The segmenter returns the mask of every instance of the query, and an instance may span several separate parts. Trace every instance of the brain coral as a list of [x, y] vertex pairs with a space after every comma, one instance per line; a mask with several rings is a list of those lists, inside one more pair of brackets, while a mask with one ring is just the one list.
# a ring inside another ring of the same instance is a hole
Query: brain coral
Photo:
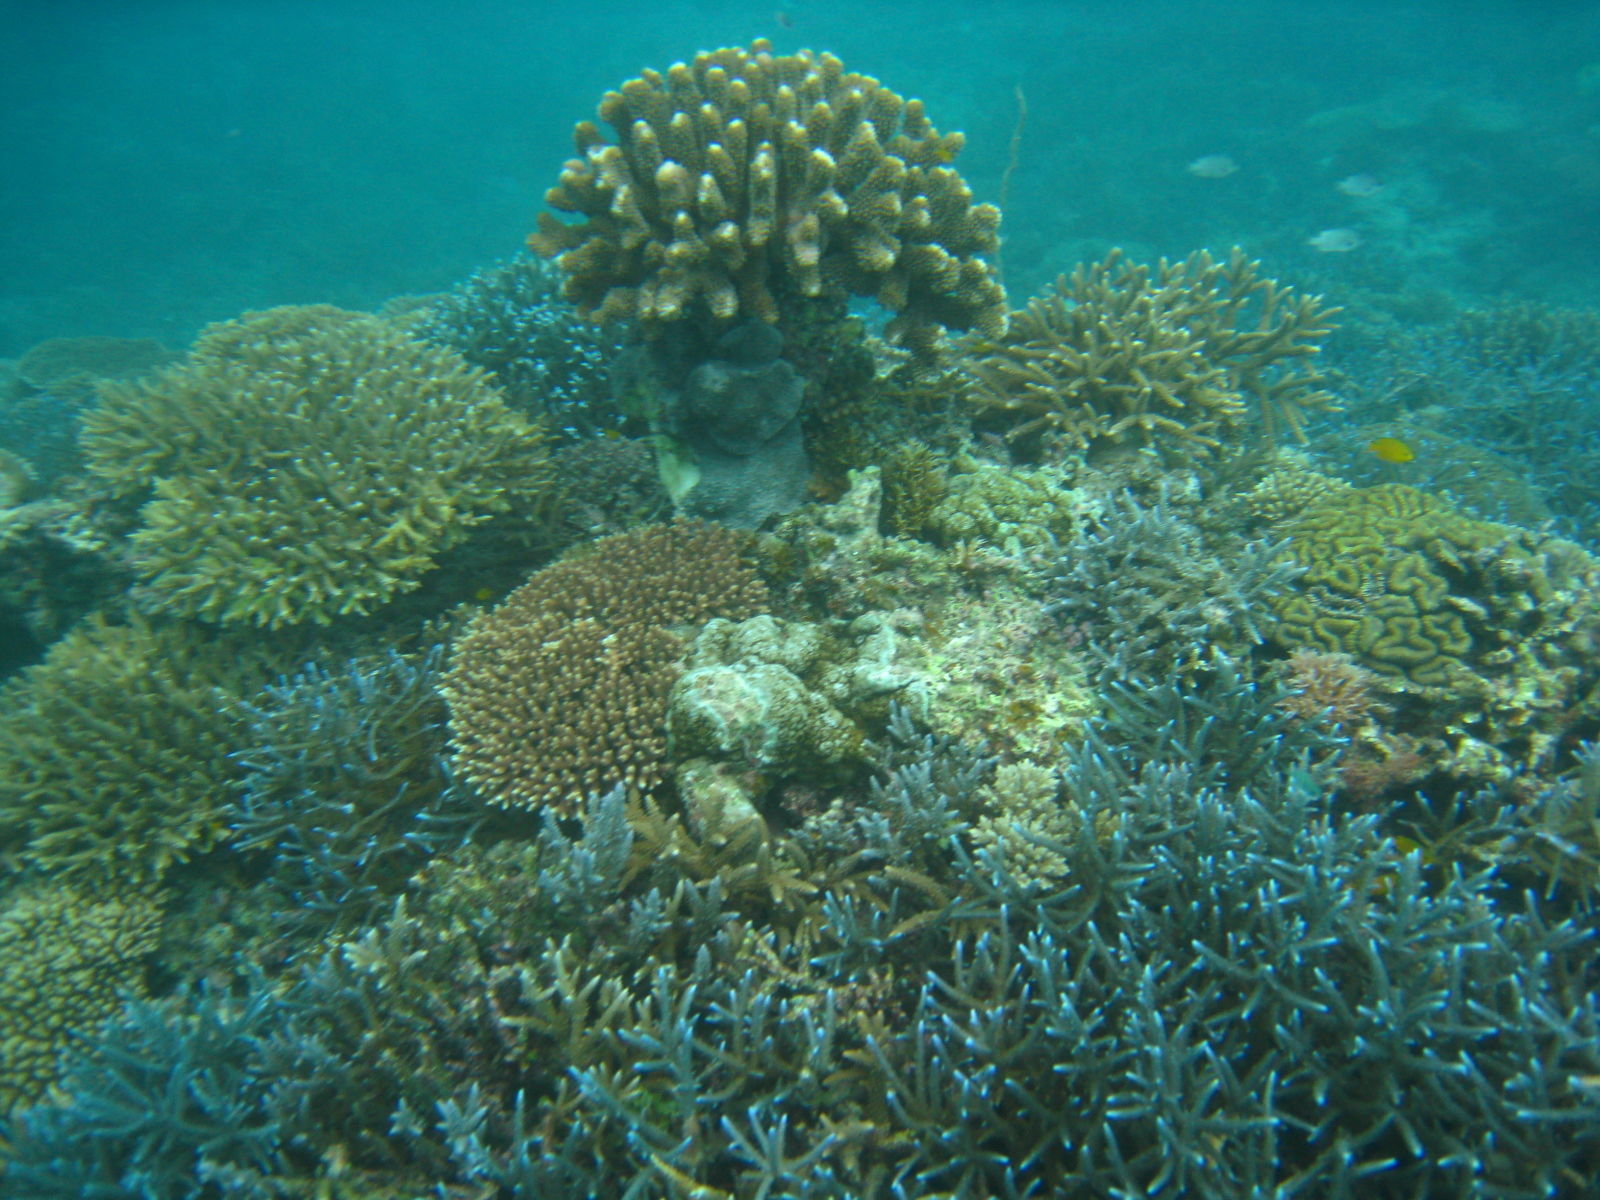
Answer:
[[786, 293], [814, 297], [829, 291], [874, 297], [896, 314], [892, 331], [912, 335], [936, 325], [1000, 335], [1005, 323], [1004, 295], [992, 268], [979, 257], [997, 251], [999, 210], [973, 203], [970, 189], [949, 164], [964, 143], [960, 134], [939, 135], [917, 100], [906, 101], [870, 77], [847, 71], [831, 54], [774, 55], [766, 40], [750, 47], [721, 49], [629, 81], [603, 98], [598, 115], [616, 131], [613, 145], [591, 121], [575, 128], [577, 154], [546, 198], [551, 207], [581, 218], [573, 225], [544, 214], [529, 244], [541, 254], [555, 256], [570, 276], [566, 292], [582, 312], [600, 319], [638, 318], [648, 329], [696, 315], [776, 321]]
[[232, 771], [229, 756], [246, 721], [236, 702], [262, 685], [281, 664], [239, 638], [179, 627], [158, 630], [141, 623], [117, 627], [93, 620], [82, 624], [51, 648], [46, 658], [0, 687], [0, 847], [20, 850], [30, 864], [49, 871], [152, 879], [173, 863], [209, 848], [219, 839]]
[[143, 894], [92, 895], [70, 885], [51, 884], [17, 895], [0, 914], [0, 1116], [19, 1104], [38, 1100], [56, 1077], [61, 1056], [75, 1038], [90, 1033], [119, 1010], [125, 995], [143, 990], [137, 961], [154, 949], [161, 917], [156, 904]]
[[681, 630], [719, 616], [740, 620], [766, 607], [766, 587], [741, 557], [742, 537], [730, 529], [680, 520], [598, 539], [539, 572], [495, 609], [480, 616], [455, 644], [442, 687], [449, 705], [455, 768], [492, 802], [509, 807], [544, 808], [569, 816], [586, 794], [605, 792], [619, 782], [643, 791], [661, 784], [666, 772], [666, 704], [686, 644]]
[[1174, 441], [1192, 450], [1210, 450], [1246, 424], [1253, 403], [1269, 437], [1280, 421], [1299, 437], [1304, 413], [1331, 404], [1322, 376], [1308, 366], [1336, 311], [1258, 275], [1258, 266], [1236, 248], [1224, 263], [1201, 251], [1176, 264], [1161, 260], [1155, 269], [1129, 263], [1115, 249], [1102, 263], [1083, 265], [1012, 317], [1005, 336], [973, 345], [970, 396], [979, 406], [1007, 417], [1013, 441], [1049, 431], [1079, 449], [1102, 443]]
[[1307, 569], [1298, 586], [1274, 601], [1277, 639], [1291, 646], [1349, 653], [1371, 669], [1425, 686], [1459, 682], [1502, 643], [1534, 632], [1543, 605], [1555, 606], [1556, 587], [1542, 559], [1533, 552], [1537, 539], [1516, 528], [1467, 518], [1446, 503], [1402, 484], [1339, 491], [1283, 526], [1294, 558]]
[[514, 498], [548, 486], [544, 443], [536, 428], [507, 409], [498, 391], [452, 351], [414, 339], [378, 318], [317, 306], [273, 309], [207, 328], [184, 363], [139, 383], [103, 385], [100, 404], [84, 418], [82, 444], [91, 471], [121, 494], [152, 494], [132, 543], [151, 603], [171, 613], [274, 627], [369, 611], [415, 586], [440, 552], [459, 542], [471, 527], [509, 508]]

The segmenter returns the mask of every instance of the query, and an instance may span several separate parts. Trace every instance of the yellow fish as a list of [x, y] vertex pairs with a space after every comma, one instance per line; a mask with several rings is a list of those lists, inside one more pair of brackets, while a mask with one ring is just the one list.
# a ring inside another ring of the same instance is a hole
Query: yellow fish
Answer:
[[1395, 464], [1407, 463], [1415, 460], [1416, 454], [1412, 447], [1400, 439], [1389, 437], [1380, 437], [1369, 443], [1368, 449], [1384, 462]]

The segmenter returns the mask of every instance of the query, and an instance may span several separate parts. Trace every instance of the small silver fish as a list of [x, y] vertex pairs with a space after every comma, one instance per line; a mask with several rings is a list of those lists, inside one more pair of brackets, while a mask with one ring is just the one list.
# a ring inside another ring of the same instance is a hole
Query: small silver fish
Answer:
[[1186, 170], [1197, 177], [1212, 179], [1224, 178], [1236, 172], [1239, 168], [1237, 162], [1227, 155], [1214, 154], [1200, 157], [1187, 164]]
[[1370, 174], [1358, 173], [1343, 178], [1334, 185], [1337, 191], [1347, 196], [1358, 198], [1365, 198], [1377, 195], [1385, 187], [1379, 180]]
[[1348, 228], [1332, 228], [1322, 230], [1307, 239], [1307, 245], [1321, 253], [1347, 253], [1362, 245], [1362, 238], [1356, 231]]

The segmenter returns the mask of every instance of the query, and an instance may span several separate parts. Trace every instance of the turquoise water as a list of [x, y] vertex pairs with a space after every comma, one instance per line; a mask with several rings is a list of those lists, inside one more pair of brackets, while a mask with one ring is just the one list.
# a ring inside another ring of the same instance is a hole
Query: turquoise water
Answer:
[[[7, 161], [0, 201], [0, 353], [18, 354], [44, 337], [88, 333], [186, 340], [203, 324], [253, 307], [316, 300], [369, 308], [396, 294], [435, 292], [518, 247], [569, 144], [570, 124], [591, 114], [595, 96], [649, 64], [664, 65], [704, 48], [769, 36], [779, 50], [820, 47], [926, 103], [937, 126], [969, 135], [961, 166], [982, 198], [996, 200], [1022, 88], [1029, 111], [1006, 213], [1014, 286], [1024, 292], [1113, 244], [1148, 255], [1239, 242], [1279, 264], [1385, 286], [1415, 270], [1461, 292], [1592, 299], [1600, 177], [1600, 88], [1594, 78], [1598, 18], [1587, 4], [1393, 3], [1316, 5], [1040, 3], [985, 6], [805, 4], [778, 12], [767, 4], [606, 5], [573, 15], [532, 4], [285, 4], [13, 4], [0, 64], [0, 139]], [[1336, 180], [1360, 172], [1403, 183], [1404, 228], [1394, 230], [1332, 190]], [[1337, 263], [1305, 261], [1303, 239], [1326, 227], [1369, 228], [1369, 252]], [[1241, 169], [1227, 180], [1195, 181], [1182, 168], [1205, 154], [1229, 154]]]
[[1600, 5], [1523, 2], [807, 4], [0, 3], [0, 1200], [1012, 1200], [1595, 1200], [1600, 1173]]

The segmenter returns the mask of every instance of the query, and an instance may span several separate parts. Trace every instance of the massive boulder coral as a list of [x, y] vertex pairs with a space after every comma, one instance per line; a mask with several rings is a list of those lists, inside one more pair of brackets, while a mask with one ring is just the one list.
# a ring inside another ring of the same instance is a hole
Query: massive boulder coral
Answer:
[[816, 297], [830, 291], [873, 297], [895, 313], [893, 330], [914, 336], [938, 325], [999, 336], [1005, 324], [1004, 295], [993, 269], [982, 257], [998, 249], [998, 209], [972, 203], [972, 192], [950, 164], [964, 143], [961, 134], [938, 134], [918, 100], [905, 100], [870, 77], [848, 71], [830, 54], [774, 55], [769, 43], [759, 39], [749, 48], [720, 48], [660, 72], [649, 70], [604, 96], [598, 116], [616, 132], [614, 144], [589, 120], [574, 130], [577, 153], [546, 198], [552, 208], [581, 218], [572, 225], [543, 213], [531, 248], [559, 260], [570, 276], [566, 293], [584, 313], [601, 320], [638, 318], [648, 331], [688, 318], [777, 320], [786, 295]]
[[1397, 696], [1417, 699], [1405, 722], [1451, 747], [1448, 770], [1473, 777], [1498, 778], [1510, 770], [1513, 756], [1525, 767], [1541, 766], [1573, 724], [1600, 713], [1600, 673], [1592, 650], [1600, 633], [1600, 564], [1578, 545], [1506, 525], [1469, 518], [1444, 501], [1404, 485], [1385, 485], [1339, 491], [1277, 528], [1306, 572], [1292, 589], [1273, 598], [1271, 636], [1287, 648], [1346, 654], [1382, 677]]
[[82, 444], [91, 472], [116, 493], [149, 497], [131, 543], [149, 604], [167, 612], [219, 622], [275, 627], [367, 613], [418, 584], [439, 553], [460, 542], [471, 528], [549, 486], [545, 446], [539, 428], [508, 410], [499, 392], [454, 352], [417, 340], [378, 318], [325, 306], [279, 308], [210, 326], [183, 363], [140, 383], [104, 385], [99, 406], [84, 417]]
[[1084, 264], [1011, 317], [1005, 336], [973, 343], [970, 397], [987, 414], [997, 415], [1013, 442], [1048, 434], [1077, 449], [1123, 444], [1176, 446], [1192, 452], [1213, 450], [1255, 420], [1270, 439], [1281, 424], [1299, 438], [1305, 413], [1332, 405], [1324, 377], [1311, 364], [1337, 310], [1259, 275], [1259, 266], [1236, 247], [1224, 262], [1202, 250], [1175, 264], [1163, 259], [1155, 268], [1128, 263], [1117, 249], [1100, 263]]
[[766, 587], [742, 557], [743, 536], [713, 525], [680, 521], [598, 539], [539, 572], [497, 607], [476, 619], [454, 646], [441, 689], [449, 703], [454, 769], [493, 803], [571, 815], [587, 794], [605, 792], [620, 783], [643, 792], [660, 785], [667, 773], [665, 720], [668, 696], [685, 649], [683, 633], [717, 616], [742, 620], [766, 607]]

